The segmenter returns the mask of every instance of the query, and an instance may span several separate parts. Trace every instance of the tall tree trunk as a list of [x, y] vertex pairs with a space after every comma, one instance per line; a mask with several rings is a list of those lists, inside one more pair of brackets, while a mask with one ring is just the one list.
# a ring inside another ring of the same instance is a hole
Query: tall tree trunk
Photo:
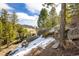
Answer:
[[61, 6], [61, 14], [60, 27], [60, 46], [64, 47], [63, 46], [63, 45], [65, 38], [65, 30], [66, 18], [66, 3], [62, 3]]

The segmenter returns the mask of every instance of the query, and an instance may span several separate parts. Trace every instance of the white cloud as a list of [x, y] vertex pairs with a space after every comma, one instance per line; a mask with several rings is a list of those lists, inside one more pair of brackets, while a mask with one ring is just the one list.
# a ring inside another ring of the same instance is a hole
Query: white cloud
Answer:
[[37, 15], [31, 16], [28, 15], [28, 14], [20, 12], [15, 13], [18, 15], [18, 19], [28, 19], [35, 20], [38, 16]]
[[26, 3], [26, 8], [32, 12], [34, 13], [39, 12], [41, 11], [39, 10], [41, 10], [43, 6], [42, 7], [42, 3]]
[[30, 16], [24, 13], [16, 13], [18, 17], [20, 25], [21, 24], [27, 24], [28, 25], [37, 26], [37, 25], [38, 16], [36, 15], [34, 16]]
[[4, 8], [2, 9], [14, 10], [14, 9], [9, 6], [8, 5], [4, 3], [0, 3], [0, 9]]
[[39, 14], [42, 8], [46, 8], [48, 11], [49, 12], [51, 8], [42, 7], [44, 6], [41, 4], [44, 4], [44, 2], [40, 3], [41, 2], [37, 3], [26, 3], [26, 8], [30, 11], [34, 13], [38, 13]]

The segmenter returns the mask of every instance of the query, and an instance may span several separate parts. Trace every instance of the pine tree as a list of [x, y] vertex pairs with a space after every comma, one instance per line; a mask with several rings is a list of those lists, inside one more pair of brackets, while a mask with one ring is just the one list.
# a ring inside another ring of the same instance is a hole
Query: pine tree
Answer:
[[52, 23], [52, 27], [56, 25], [57, 18], [57, 14], [56, 11], [55, 6], [52, 6], [51, 11], [49, 13], [49, 18]]
[[44, 8], [43, 8], [40, 13], [38, 21], [38, 27], [43, 28], [44, 28], [48, 15], [47, 10]]
[[8, 14], [6, 10], [4, 9], [2, 9], [1, 20], [3, 28], [2, 33], [3, 31], [2, 36], [2, 40], [3, 38], [6, 44], [7, 42], [7, 47], [8, 45], [8, 35], [7, 26]]

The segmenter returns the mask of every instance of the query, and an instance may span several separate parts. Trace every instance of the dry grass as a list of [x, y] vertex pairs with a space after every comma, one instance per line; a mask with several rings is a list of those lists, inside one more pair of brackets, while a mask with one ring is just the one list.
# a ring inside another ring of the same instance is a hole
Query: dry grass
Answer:
[[5, 56], [6, 53], [10, 51], [15, 49], [18, 45], [19, 44], [15, 44], [10, 46], [9, 47], [4, 49], [0, 51], [0, 56]]

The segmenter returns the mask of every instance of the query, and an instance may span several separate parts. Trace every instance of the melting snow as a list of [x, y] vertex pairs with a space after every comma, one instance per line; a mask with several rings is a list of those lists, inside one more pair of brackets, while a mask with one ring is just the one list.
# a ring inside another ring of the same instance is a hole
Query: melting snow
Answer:
[[[42, 37], [42, 34], [40, 37], [29, 43], [27, 47], [25, 47], [21, 48], [21, 44], [17, 47], [19, 48], [16, 48], [17, 51], [13, 54], [11, 55], [14, 56], [24, 56], [22, 55], [30, 53], [33, 48], [37, 48], [39, 46], [43, 48], [44, 50], [45, 48], [45, 47], [53, 41], [56, 40], [52, 37], [48, 37], [46, 38]], [[14, 49], [13, 53], [15, 51]]]

